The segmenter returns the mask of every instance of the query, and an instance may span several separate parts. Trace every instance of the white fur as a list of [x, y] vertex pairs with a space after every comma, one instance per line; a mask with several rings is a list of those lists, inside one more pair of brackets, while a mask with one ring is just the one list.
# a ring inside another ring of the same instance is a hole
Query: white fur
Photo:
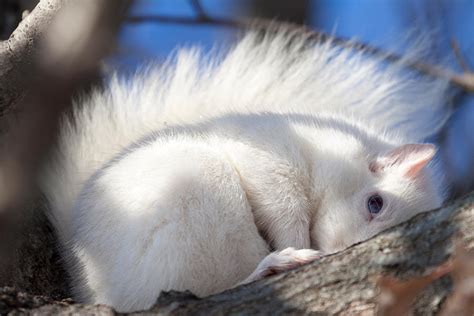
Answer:
[[[368, 169], [370, 161], [382, 161], [388, 152], [407, 142], [418, 142], [435, 131], [445, 117], [443, 110], [446, 83], [412, 76], [395, 65], [382, 67], [381, 62], [351, 51], [338, 48], [328, 42], [308, 45], [304, 35], [283, 28], [276, 34], [249, 33], [234, 47], [219, 57], [202, 56], [197, 49], [182, 50], [164, 66], [153, 66], [139, 72], [130, 81], [113, 77], [106, 90], [97, 90], [77, 101], [73, 117], [64, 119], [58, 149], [44, 170], [40, 184], [50, 203], [50, 218], [57, 230], [73, 281], [77, 299], [84, 302], [109, 304], [121, 311], [142, 309], [152, 305], [162, 290], [188, 290], [203, 296], [229, 288], [247, 278], [271, 249], [312, 248], [329, 253], [363, 240], [420, 212], [440, 205], [442, 196], [432, 177], [432, 168], [425, 168], [414, 177], [406, 177], [394, 163], [376, 174]], [[367, 197], [374, 192], [380, 193], [387, 203], [382, 213], [371, 219], [367, 210]]]

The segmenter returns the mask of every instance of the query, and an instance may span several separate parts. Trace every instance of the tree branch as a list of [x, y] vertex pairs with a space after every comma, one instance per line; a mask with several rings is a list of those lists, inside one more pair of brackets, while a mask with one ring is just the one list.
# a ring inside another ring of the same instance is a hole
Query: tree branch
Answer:
[[207, 19], [208, 17], [199, 0], [190, 0], [190, 3], [197, 15], [199, 17], [202, 19]]
[[[34, 194], [35, 186], [36, 172], [50, 146], [55, 142], [60, 117], [71, 105], [71, 97], [79, 91], [90, 86], [99, 76], [99, 63], [114, 47], [115, 37], [129, 2], [125, 0], [84, 1], [42, 0], [31, 14], [27, 16], [10, 38], [0, 49], [0, 84], [3, 88], [0, 92], [3, 102], [3, 110], [13, 108], [20, 112], [18, 116], [8, 115], [3, 117], [2, 128], [9, 124], [8, 133], [2, 138], [2, 149], [0, 153], [0, 262], [9, 257], [6, 253], [14, 253], [10, 240], [14, 240], [13, 230], [29, 199]], [[5, 271], [0, 271], [0, 280], [1, 274], [6, 275]], [[74, 28], [70, 28], [71, 23], [74, 23]]]
[[[368, 54], [386, 61], [400, 64], [405, 67], [425, 75], [448, 80], [452, 84], [463, 89], [467, 92], [474, 93], [474, 74], [467, 72], [458, 74], [438, 66], [416, 60], [408, 59], [401, 55], [390, 52], [384, 50], [359, 41], [335, 36], [319, 30], [313, 30], [308, 27], [289, 23], [284, 23], [293, 28], [298, 29], [308, 34], [308, 40], [316, 39], [326, 41], [330, 41], [339, 46]], [[254, 20], [252, 21], [240, 19], [225, 19], [208, 16], [199, 5], [196, 10], [197, 12], [197, 17], [168, 16], [160, 15], [150, 15], [130, 16], [125, 21], [132, 24], [143, 23], [162, 23], [192, 25], [214, 26], [234, 28], [258, 28], [267, 29], [276, 22], [263, 19]]]

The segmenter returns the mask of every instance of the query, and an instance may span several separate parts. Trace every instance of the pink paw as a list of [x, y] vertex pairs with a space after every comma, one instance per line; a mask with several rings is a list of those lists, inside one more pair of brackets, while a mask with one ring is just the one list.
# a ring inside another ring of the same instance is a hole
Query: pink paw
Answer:
[[263, 278], [267, 276], [275, 274], [295, 268], [313, 261], [322, 257], [322, 252], [311, 249], [295, 249], [291, 247], [280, 251], [271, 253], [262, 260], [252, 274], [239, 284], [246, 284]]

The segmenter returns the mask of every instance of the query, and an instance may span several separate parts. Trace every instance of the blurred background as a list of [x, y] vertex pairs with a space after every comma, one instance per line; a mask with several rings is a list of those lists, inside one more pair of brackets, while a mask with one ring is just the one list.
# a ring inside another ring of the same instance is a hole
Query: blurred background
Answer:
[[[293, 22], [331, 33], [338, 37], [351, 38], [385, 50], [403, 55], [407, 48], [400, 44], [406, 37], [427, 34], [429, 59], [423, 60], [435, 64], [442, 64], [447, 68], [460, 73], [467, 69], [474, 70], [474, 0], [285, 0], [203, 0], [199, 1], [187, 0], [137, 0], [129, 16], [137, 17], [152, 16], [160, 18], [152, 20], [128, 21], [121, 30], [119, 52], [108, 61], [108, 67], [125, 72], [131, 72], [150, 60], [157, 62], [163, 61], [175, 48], [186, 46], [199, 46], [206, 50], [210, 50], [215, 46], [226, 46], [237, 38], [239, 31], [230, 27], [205, 23], [186, 23], [199, 17], [200, 9], [208, 16], [218, 19], [236, 19], [262, 17]], [[439, 135], [428, 141], [436, 141], [440, 146], [439, 159], [443, 162], [451, 189], [451, 197], [459, 196], [474, 189], [474, 94], [452, 87], [452, 105], [454, 110], [453, 115]], [[31, 0], [0, 0], [0, 34], [3, 39], [7, 38], [21, 17], [16, 13], [31, 9], [37, 1]], [[458, 46], [457, 50], [453, 50], [453, 42]], [[463, 57], [456, 57], [456, 52]]]

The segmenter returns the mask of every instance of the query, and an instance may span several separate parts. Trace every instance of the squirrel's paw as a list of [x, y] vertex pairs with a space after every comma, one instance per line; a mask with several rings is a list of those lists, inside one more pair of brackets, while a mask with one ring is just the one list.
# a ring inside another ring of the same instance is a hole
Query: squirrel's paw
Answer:
[[254, 272], [250, 276], [239, 284], [246, 284], [263, 278], [267, 276], [275, 274], [298, 267], [320, 258], [323, 256], [322, 252], [311, 249], [295, 249], [291, 247], [281, 251], [273, 252], [266, 256], [258, 265]]

